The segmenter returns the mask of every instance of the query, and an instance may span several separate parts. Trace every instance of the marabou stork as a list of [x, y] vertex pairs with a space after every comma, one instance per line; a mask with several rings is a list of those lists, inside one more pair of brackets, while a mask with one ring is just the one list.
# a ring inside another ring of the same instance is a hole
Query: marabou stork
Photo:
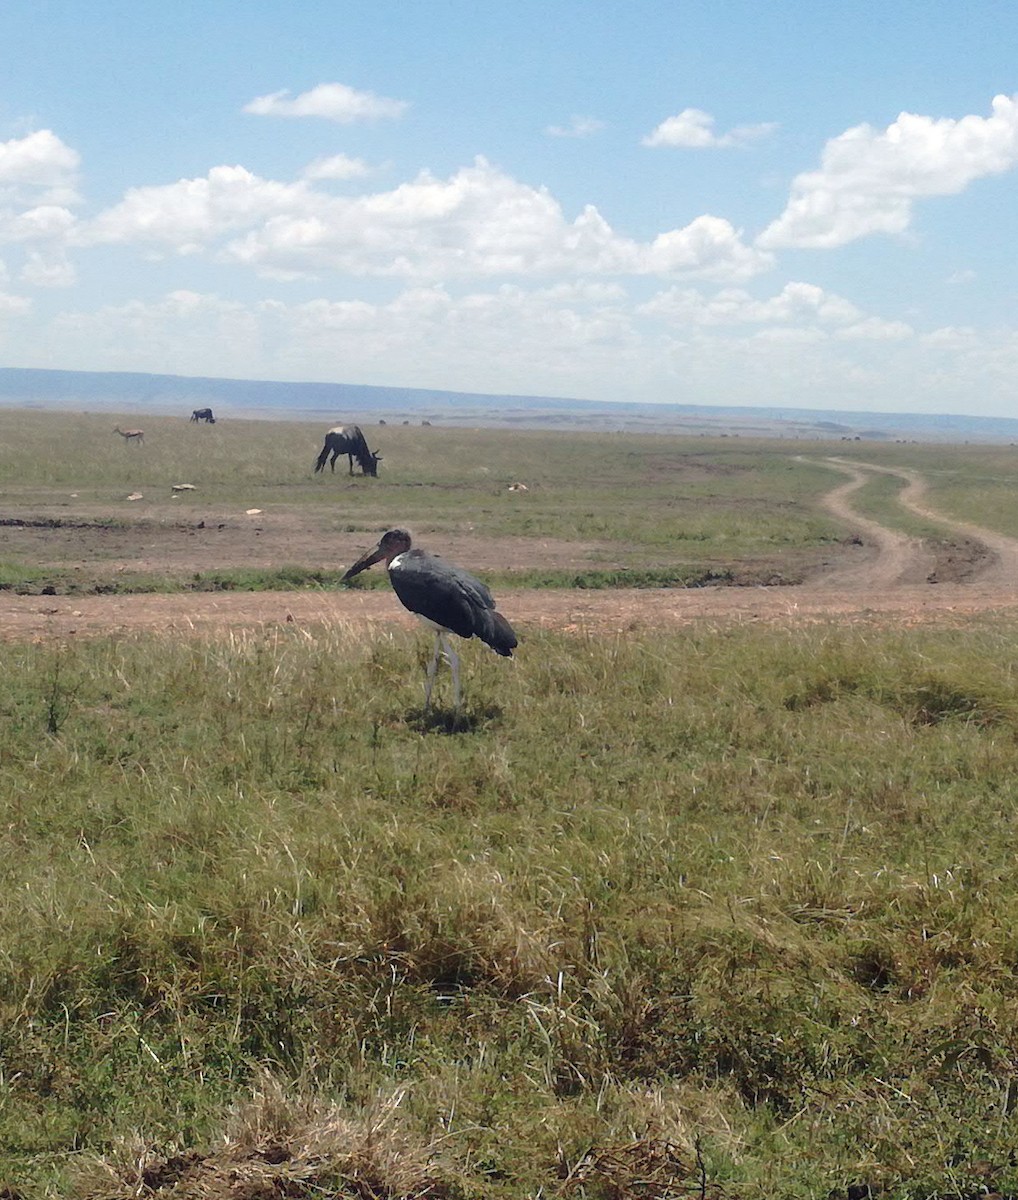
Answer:
[[515, 633], [504, 616], [497, 611], [490, 592], [484, 583], [469, 573], [421, 549], [411, 549], [411, 535], [404, 529], [392, 529], [383, 534], [376, 547], [357, 560], [342, 577], [345, 582], [384, 558], [394, 591], [404, 607], [436, 633], [435, 652], [427, 671], [424, 706], [428, 707], [440, 657], [444, 653], [452, 671], [455, 708], [460, 704], [459, 660], [448, 636], [451, 632], [467, 639], [476, 636], [500, 655], [510, 657], [518, 643]]

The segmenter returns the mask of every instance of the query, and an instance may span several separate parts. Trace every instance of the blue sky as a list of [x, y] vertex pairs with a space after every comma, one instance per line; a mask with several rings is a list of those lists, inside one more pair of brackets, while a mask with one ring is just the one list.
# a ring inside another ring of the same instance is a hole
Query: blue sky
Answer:
[[0, 361], [4, 365], [323, 381], [639, 401], [1018, 416], [1018, 5], [1009, 2], [940, 3], [600, 2], [415, 0], [391, 2], [4, 0], [0, 15]]

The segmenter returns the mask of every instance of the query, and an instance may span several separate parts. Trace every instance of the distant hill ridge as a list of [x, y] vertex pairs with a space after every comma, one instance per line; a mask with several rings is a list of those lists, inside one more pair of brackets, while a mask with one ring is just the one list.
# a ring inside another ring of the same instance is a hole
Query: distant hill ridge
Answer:
[[358, 384], [248, 380], [122, 372], [94, 372], [0, 367], [0, 402], [3, 406], [188, 415], [193, 408], [210, 406], [223, 415], [332, 420], [374, 415], [384, 419], [445, 417], [451, 423], [540, 428], [558, 427], [742, 434], [746, 436], [785, 436], [893, 438], [951, 441], [1018, 441], [1018, 419], [942, 414], [908, 414], [667, 403], [608, 402], [573, 398], [486, 394]]

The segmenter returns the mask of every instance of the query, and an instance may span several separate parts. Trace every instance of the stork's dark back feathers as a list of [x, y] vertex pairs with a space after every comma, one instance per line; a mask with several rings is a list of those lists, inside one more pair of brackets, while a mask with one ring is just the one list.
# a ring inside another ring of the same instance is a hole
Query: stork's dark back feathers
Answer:
[[[477, 577], [437, 556], [412, 546], [412, 536], [404, 529], [396, 528], [384, 533], [375, 548], [361, 556], [344, 574], [343, 580], [351, 579], [378, 561], [385, 560], [393, 588], [404, 607], [432, 626], [440, 639], [450, 632], [466, 639], [476, 636], [501, 656], [510, 657], [518, 644], [516, 635], [508, 621], [495, 609], [495, 602], [487, 586]], [[452, 648], [446, 643], [447, 656]]]
[[506, 619], [495, 609], [495, 601], [486, 585], [470, 573], [445, 561], [440, 557], [416, 548], [401, 553], [390, 562], [389, 573], [393, 588], [405, 608], [427, 620], [464, 638], [476, 636], [500, 655], [510, 658], [517, 643], [516, 635]]

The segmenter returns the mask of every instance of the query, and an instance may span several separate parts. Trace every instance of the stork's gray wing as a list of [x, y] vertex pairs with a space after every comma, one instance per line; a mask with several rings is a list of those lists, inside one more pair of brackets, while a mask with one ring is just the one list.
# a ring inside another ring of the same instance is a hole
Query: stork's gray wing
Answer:
[[397, 596], [407, 609], [465, 638], [476, 636], [504, 656], [510, 656], [518, 641], [505, 618], [495, 611], [495, 602], [487, 586], [470, 573], [425, 552], [413, 550], [395, 559], [390, 568], [390, 578]]

